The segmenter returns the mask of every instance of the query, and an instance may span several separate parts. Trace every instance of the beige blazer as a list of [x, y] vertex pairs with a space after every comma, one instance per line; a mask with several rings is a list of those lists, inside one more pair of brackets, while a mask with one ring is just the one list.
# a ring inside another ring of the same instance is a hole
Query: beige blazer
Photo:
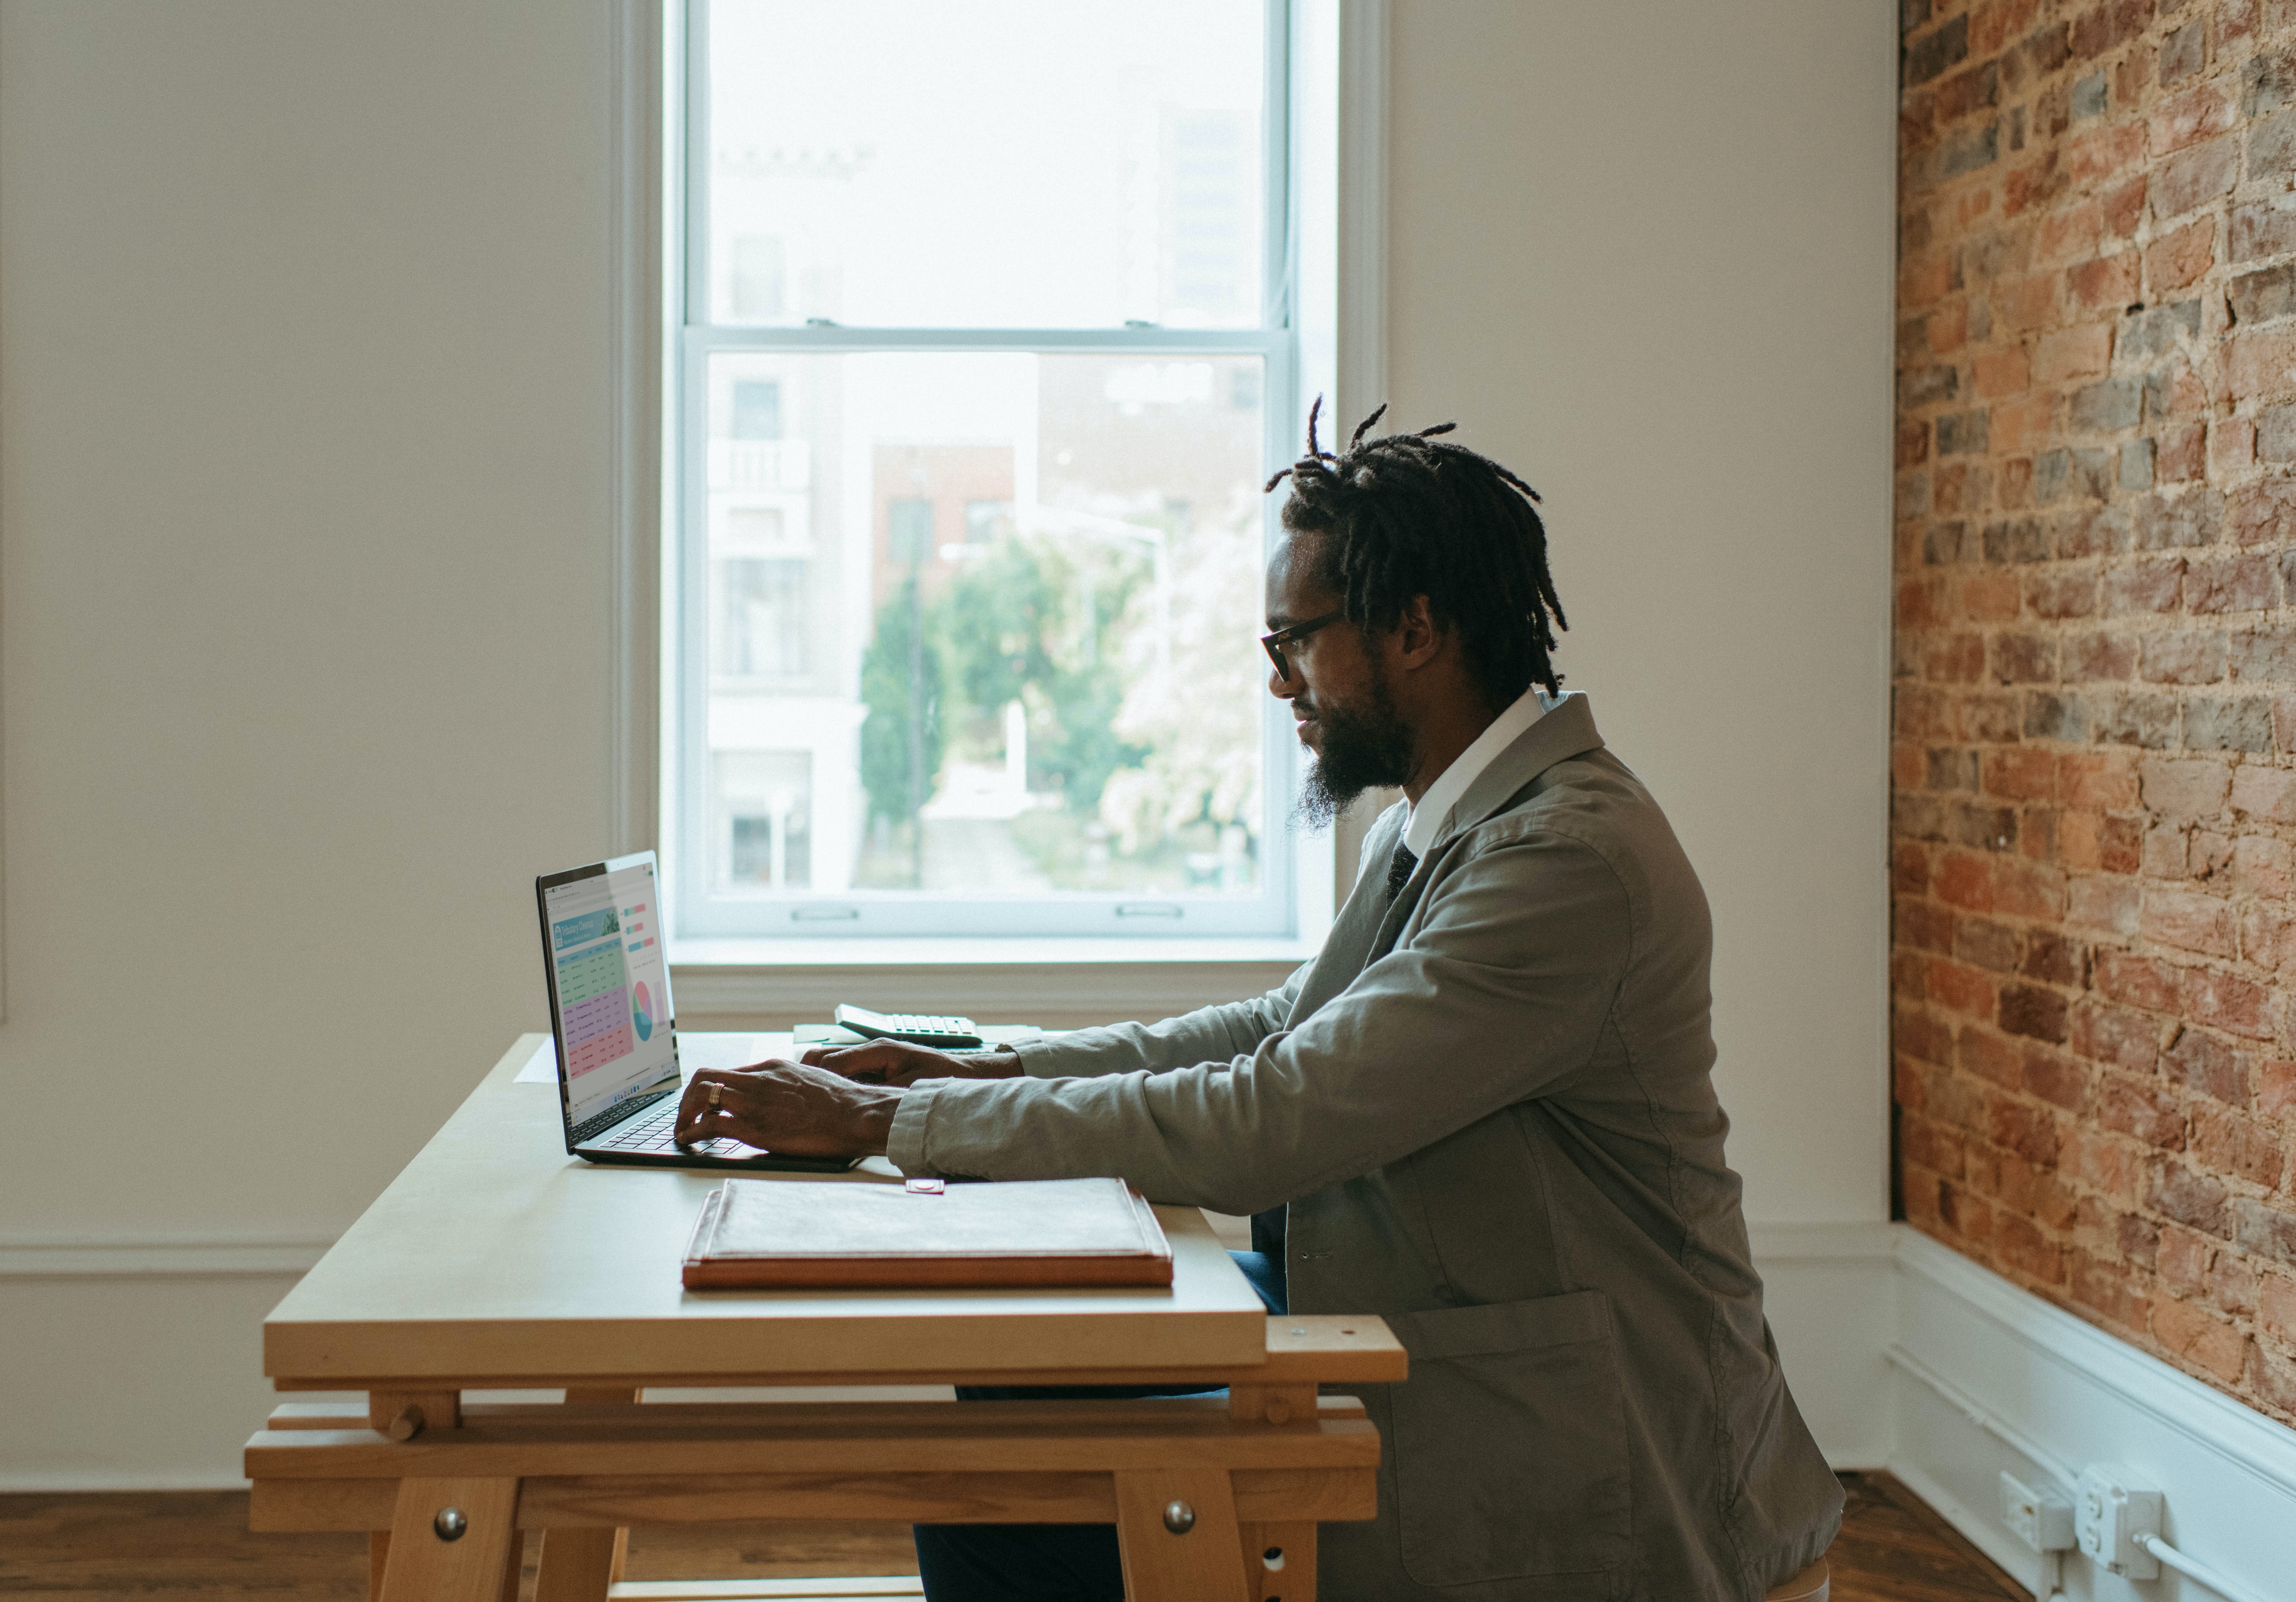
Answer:
[[1377, 1522], [1323, 1526], [1323, 1590], [1335, 1601], [1753, 1598], [1824, 1551], [1837, 1530], [1843, 1497], [1790, 1396], [1765, 1317], [1711, 1075], [1710, 912], [1697, 879], [1655, 801], [1603, 744], [1584, 695], [1571, 694], [1534, 724], [1468, 788], [1392, 902], [1385, 870], [1406, 816], [1393, 807], [1374, 826], [1359, 877], [1320, 955], [1275, 992], [1162, 1022], [1090, 1030], [1022, 1048], [1026, 1078], [923, 1083], [904, 1100], [890, 1153], [904, 1171], [1014, 1179], [1118, 1174], [1156, 1199], [1238, 1213], [1284, 1208], [1283, 1253], [1293, 1310], [1381, 1313], [1411, 1351], [1407, 1383], [1362, 1389], [1386, 1444]]

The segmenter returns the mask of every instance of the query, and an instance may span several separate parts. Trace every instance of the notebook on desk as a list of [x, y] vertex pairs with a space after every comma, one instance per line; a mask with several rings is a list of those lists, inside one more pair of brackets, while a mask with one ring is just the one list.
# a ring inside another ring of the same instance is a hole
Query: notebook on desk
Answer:
[[746, 1288], [1170, 1285], [1172, 1252], [1150, 1204], [1116, 1178], [1065, 1180], [949, 1184], [913, 1179], [907, 1185], [728, 1179], [707, 1198], [686, 1250], [682, 1279], [688, 1288]]

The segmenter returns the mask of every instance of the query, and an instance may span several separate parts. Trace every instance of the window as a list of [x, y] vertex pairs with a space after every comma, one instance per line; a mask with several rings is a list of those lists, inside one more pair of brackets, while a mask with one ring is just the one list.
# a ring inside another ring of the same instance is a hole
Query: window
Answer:
[[718, 878], [726, 889], [738, 886], [794, 891], [808, 888], [811, 879], [811, 757], [805, 750], [727, 752], [717, 759], [716, 788], [724, 798], [727, 831], [719, 857]]
[[733, 385], [730, 436], [738, 440], [778, 440], [782, 436], [781, 414], [781, 390], [778, 382], [766, 379], [737, 379]]
[[710, 585], [718, 611], [711, 627], [716, 675], [726, 678], [804, 678], [807, 660], [806, 563], [802, 558], [728, 556], [715, 564]]
[[825, 6], [805, 0], [691, 0], [687, 26], [675, 600], [672, 801], [683, 935], [1291, 934], [1297, 897], [1288, 813], [1295, 746], [1287, 713], [1265, 694], [1260, 590], [1275, 508], [1260, 486], [1297, 452], [1300, 360], [1292, 324], [1291, 9], [1286, 0], [987, 1]]

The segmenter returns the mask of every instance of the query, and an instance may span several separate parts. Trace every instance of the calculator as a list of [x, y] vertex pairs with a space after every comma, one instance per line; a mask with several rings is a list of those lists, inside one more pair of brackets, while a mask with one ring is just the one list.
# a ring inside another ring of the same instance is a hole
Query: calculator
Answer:
[[942, 1048], [971, 1048], [985, 1044], [976, 1024], [970, 1018], [950, 1015], [883, 1014], [842, 1003], [835, 1008], [834, 1020], [839, 1026], [866, 1038], [893, 1039]]

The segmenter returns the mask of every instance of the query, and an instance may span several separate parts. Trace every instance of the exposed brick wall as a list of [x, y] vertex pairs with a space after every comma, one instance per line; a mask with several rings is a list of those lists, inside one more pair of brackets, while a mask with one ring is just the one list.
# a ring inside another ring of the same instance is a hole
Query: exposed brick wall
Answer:
[[1915, 1226], [2284, 1422], [2296, 1415], [2296, 0], [1904, 0], [1893, 772], [1894, 1032], [1902, 1204]]

